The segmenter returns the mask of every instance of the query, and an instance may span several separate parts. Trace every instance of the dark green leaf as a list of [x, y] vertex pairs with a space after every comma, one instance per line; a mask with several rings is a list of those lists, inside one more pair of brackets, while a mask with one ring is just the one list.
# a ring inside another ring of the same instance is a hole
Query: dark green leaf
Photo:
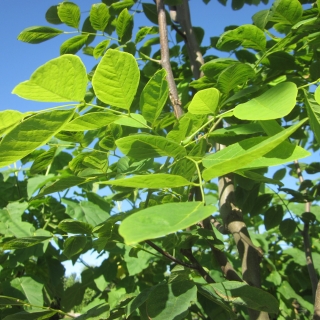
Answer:
[[27, 237], [15, 239], [1, 244], [2, 249], [5, 250], [22, 249], [33, 246], [44, 241], [51, 239], [51, 237], [39, 236], [36, 236], [32, 237]]
[[282, 221], [281, 222], [279, 228], [281, 233], [284, 237], [288, 238], [293, 235], [293, 234], [295, 231], [297, 224], [296, 226], [296, 222], [289, 218]]
[[68, 220], [64, 220], [59, 223], [58, 228], [64, 231], [64, 232], [76, 234], [91, 234], [93, 228], [92, 226], [88, 224], [83, 222], [70, 219], [66, 219]]
[[64, 247], [63, 254], [69, 259], [73, 256], [80, 253], [84, 248], [86, 244], [86, 237], [82, 236], [74, 236], [66, 239], [64, 243]]

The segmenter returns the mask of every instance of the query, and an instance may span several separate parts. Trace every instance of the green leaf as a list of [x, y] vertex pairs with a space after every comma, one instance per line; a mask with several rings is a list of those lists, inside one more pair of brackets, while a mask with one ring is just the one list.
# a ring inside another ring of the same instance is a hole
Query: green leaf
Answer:
[[45, 195], [50, 194], [56, 192], [62, 191], [71, 187], [79, 185], [85, 183], [90, 180], [85, 178], [74, 176], [63, 176], [58, 178], [60, 179], [44, 187], [40, 192], [35, 198], [39, 198]]
[[87, 76], [85, 67], [81, 60], [78, 56], [70, 55], [64, 55], [49, 61], [40, 67], [32, 74], [30, 79], [19, 84], [13, 89], [13, 93], [25, 99], [44, 102], [58, 102], [81, 101], [83, 100], [86, 93], [87, 81]]
[[29, 43], [34, 44], [40, 43], [53, 38], [59, 35], [59, 34], [63, 33], [63, 31], [55, 28], [43, 26], [34, 26], [24, 29], [18, 36], [18, 40]]
[[258, 51], [264, 51], [266, 47], [266, 38], [263, 31], [257, 27], [253, 25], [242, 25], [242, 26], [224, 33], [222, 35], [219, 39], [216, 46], [219, 50], [226, 51], [231, 51], [236, 49], [241, 46], [244, 48], [249, 48], [254, 49]]
[[25, 117], [26, 115], [19, 112], [20, 111], [12, 110], [3, 110], [5, 111], [0, 111], [0, 135], [2, 135], [8, 132], [9, 131]]
[[110, 217], [109, 213], [102, 209], [97, 205], [91, 202], [86, 201], [82, 201], [78, 203], [76, 202], [70, 201], [72, 200], [63, 199], [63, 204], [67, 204], [67, 208], [66, 213], [72, 218], [89, 224], [90, 225], [95, 226], [103, 222], [109, 218]]
[[258, 173], [251, 171], [247, 170], [243, 171], [244, 170], [239, 170], [235, 172], [244, 177], [248, 178], [257, 182], [272, 184], [275, 184], [280, 186], [284, 186], [284, 185], [281, 181], [269, 178], [262, 175]]
[[124, 1], [115, 2], [111, 4], [111, 8], [118, 11], [119, 10], [123, 10], [124, 8], [128, 8], [132, 7], [135, 3], [135, 1], [131, 0], [122, 0]]
[[154, 76], [150, 79], [144, 88], [140, 96], [140, 109], [144, 118], [152, 124], [157, 120], [168, 98], [168, 83], [166, 79], [166, 73], [165, 69], [160, 69], [162, 70], [157, 71]]
[[136, 44], [142, 41], [147, 35], [152, 34], [157, 34], [159, 30], [158, 29], [157, 27], [142, 27], [136, 34], [135, 40], [135, 44]]
[[80, 253], [84, 248], [87, 242], [86, 237], [82, 236], [74, 236], [67, 238], [64, 243], [64, 247], [63, 254], [69, 259], [73, 256]]
[[280, 205], [274, 205], [276, 206], [271, 206], [264, 214], [264, 223], [267, 231], [277, 226], [281, 223], [284, 214], [283, 209], [284, 208]]
[[297, 0], [276, 0], [273, 4], [269, 12], [268, 19], [268, 21], [270, 21], [288, 25], [293, 25], [299, 21], [302, 16], [303, 12], [303, 9], [301, 3]]
[[16, 305], [20, 306], [25, 304], [24, 302], [19, 300], [19, 299], [12, 297], [11, 297], [0, 295], [0, 304], [1, 306], [6, 305], [12, 305], [10, 306]]
[[129, 110], [131, 104], [138, 88], [140, 76], [140, 72], [136, 61], [134, 57], [127, 53], [112, 49], [109, 49], [103, 57], [98, 65], [93, 77], [92, 82], [93, 87], [98, 98], [103, 102], [110, 105]]
[[24, 276], [22, 277], [13, 279], [10, 283], [12, 287], [21, 292], [26, 298], [30, 305], [31, 304], [37, 306], [43, 306], [43, 292], [42, 294], [43, 285], [29, 276]]
[[265, 9], [267, 10], [262, 10], [256, 13], [252, 16], [252, 18], [254, 25], [255, 25], [263, 31], [264, 31], [265, 27], [268, 22], [269, 14], [269, 10]]
[[55, 110], [50, 112], [39, 113], [23, 121], [7, 134], [2, 140], [0, 144], [0, 155], [1, 153], [0, 167], [4, 167], [14, 162], [19, 160], [30, 153], [37, 148], [49, 141], [51, 137], [61, 130], [66, 122], [68, 122], [73, 115], [74, 110]]
[[78, 35], [69, 39], [62, 43], [62, 44], [60, 47], [60, 55], [69, 54], [74, 54], [78, 52], [86, 43], [88, 38], [88, 35]]
[[128, 9], [126, 8], [122, 10], [118, 17], [116, 24], [116, 32], [120, 40], [121, 41], [125, 40], [128, 41], [131, 39], [133, 24], [133, 18], [128, 11]]
[[167, 284], [162, 284], [154, 288], [151, 292], [146, 302], [146, 311], [148, 315], [149, 319], [159, 320], [178, 319], [185, 319], [185, 316], [191, 303], [197, 301], [197, 288], [195, 284], [191, 281], [180, 281]]
[[282, 220], [279, 226], [279, 229], [282, 235], [287, 238], [291, 237], [294, 233], [297, 226], [296, 222], [293, 220], [289, 218], [287, 219]]
[[119, 231], [120, 235], [124, 238], [126, 244], [130, 245], [136, 243], [149, 239], [157, 238], [186, 228], [202, 220], [211, 215], [214, 209], [209, 206], [204, 206], [202, 202], [186, 202], [184, 203], [168, 203], [148, 208], [137, 212], [124, 219], [120, 226]]
[[110, 44], [110, 40], [109, 39], [101, 41], [95, 48], [94, 47], [93, 54], [94, 58], [97, 59], [101, 56], [102, 56], [104, 52], [109, 45]]
[[136, 159], [144, 159], [148, 158], [165, 156], [176, 157], [182, 157], [186, 155], [186, 151], [185, 148], [176, 143], [165, 138], [160, 136], [155, 136], [144, 134], [135, 134], [117, 140], [116, 144], [122, 153]]
[[76, 4], [72, 2], [64, 1], [65, 2], [61, 2], [58, 6], [58, 15], [61, 21], [67, 25], [74, 28], [78, 29], [79, 28], [80, 18], [81, 14], [80, 9]]
[[192, 185], [192, 183], [187, 180], [179, 175], [166, 174], [158, 173], [160, 174], [141, 175], [137, 175], [133, 177], [124, 179], [120, 179], [107, 181], [102, 181], [98, 184], [107, 185], [122, 186], [126, 187], [139, 188], [149, 188], [153, 189], [168, 188], [173, 188], [180, 187], [188, 185]]
[[320, 104], [319, 106], [320, 99], [319, 95], [320, 95], [319, 87], [318, 87], [315, 92], [315, 97], [316, 101], [313, 100], [310, 95], [307, 95], [306, 91], [305, 94], [305, 104], [309, 118], [309, 122], [312, 130], [317, 141], [320, 143]]
[[234, 281], [228, 281], [219, 283], [212, 284], [208, 284], [203, 287], [212, 288], [217, 295], [226, 301], [236, 304], [248, 307], [254, 310], [264, 311], [270, 313], [277, 313], [279, 309], [279, 304], [277, 300], [274, 296], [267, 292], [261, 289], [254, 287], [242, 282]]
[[238, 62], [237, 60], [229, 58], [219, 58], [208, 61], [205, 64], [201, 66], [200, 70], [204, 72], [205, 76], [214, 79], [224, 70], [230, 66], [233, 65]]
[[142, 3], [143, 11], [146, 16], [152, 23], [157, 24], [158, 24], [158, 21], [157, 8], [155, 4], [147, 3]]
[[200, 91], [196, 93], [189, 105], [188, 107], [188, 111], [193, 114], [212, 114], [216, 112], [219, 102], [220, 94], [219, 90], [218, 90], [214, 88], [209, 88]]
[[110, 112], [90, 112], [76, 118], [69, 122], [63, 129], [65, 131], [80, 131], [95, 130], [101, 128], [110, 124], [120, 118], [119, 116], [114, 114]]
[[58, 228], [64, 231], [64, 232], [76, 234], [91, 234], [93, 228], [90, 224], [79, 221], [74, 220], [70, 219], [66, 219], [66, 220], [61, 221], [58, 226]]
[[1, 244], [2, 249], [5, 250], [22, 249], [33, 246], [44, 241], [51, 239], [51, 237], [41, 236], [36, 236], [32, 237], [24, 237], [16, 239], [11, 240], [7, 242]]
[[217, 86], [222, 93], [228, 93], [239, 85], [246, 83], [246, 81], [254, 77], [255, 73], [253, 69], [249, 65], [242, 63], [237, 63], [235, 64], [230, 66], [223, 71], [221, 73], [218, 78]]
[[41, 320], [50, 318], [56, 314], [58, 312], [54, 311], [46, 310], [43, 310], [39, 311], [28, 312], [26, 311], [20, 312], [6, 316], [3, 320]]
[[103, 32], [107, 26], [110, 18], [110, 15], [109, 10], [105, 3], [97, 3], [92, 5], [90, 12], [90, 20], [92, 27], [96, 30], [101, 31]]
[[268, 138], [262, 137], [250, 138], [234, 144], [227, 147], [214, 154], [204, 157], [202, 163], [207, 168], [203, 172], [203, 177], [206, 181], [243, 168], [248, 168], [251, 162], [261, 157], [276, 147], [283, 142], [304, 123], [308, 119], [304, 119], [297, 124], [282, 131]]
[[45, 18], [49, 23], [57, 25], [62, 24], [62, 22], [59, 17], [58, 14], [58, 6], [56, 5], [52, 5], [47, 11], [45, 15]]
[[[30, 173], [35, 174], [40, 173], [48, 169], [48, 168], [52, 163], [54, 159], [57, 149], [57, 147], [53, 147], [46, 151], [44, 152], [38, 156], [37, 156], [32, 165], [30, 169]], [[28, 193], [29, 197], [33, 194], [31, 194]], [[30, 182], [30, 177], [29, 180], [28, 182]]]
[[136, 128], [148, 128], [148, 126], [145, 118], [140, 114], [131, 113], [130, 116], [126, 116], [120, 117], [113, 123], [117, 124]]
[[264, 93], [260, 96], [252, 99], [245, 103], [237, 105], [234, 111], [234, 116], [242, 120], [265, 120], [282, 118], [290, 113], [296, 104], [296, 99], [298, 91], [296, 85], [291, 82], [283, 82], [270, 89]]

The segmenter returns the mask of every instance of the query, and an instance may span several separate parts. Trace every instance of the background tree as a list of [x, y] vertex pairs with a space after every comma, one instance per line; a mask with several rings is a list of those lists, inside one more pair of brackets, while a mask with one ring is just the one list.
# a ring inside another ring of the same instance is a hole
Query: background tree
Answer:
[[[56, 102], [58, 106], [37, 112], [4, 111], [0, 113], [0, 166], [4, 168], [1, 172], [0, 186], [1, 280], [1, 319], [55, 319], [74, 316], [69, 312], [82, 306], [80, 319], [301, 319], [320, 318], [320, 294], [318, 289], [319, 231], [319, 183], [315, 176], [320, 170], [319, 162], [304, 164], [297, 161], [319, 151], [320, 91], [314, 87], [320, 77], [318, 57], [319, 31], [319, 0], [304, 7], [298, 0], [276, 0], [269, 8], [253, 15], [253, 24], [227, 27], [221, 37], [212, 37], [210, 47], [201, 46], [204, 29], [192, 27], [189, 3], [185, 0], [146, 2], [105, 0], [91, 6], [88, 16], [80, 26], [81, 10], [75, 2], [63, 2], [48, 9], [46, 19], [52, 26], [30, 27], [21, 32], [18, 39], [30, 43], [39, 43], [66, 33], [70, 37], [60, 45], [60, 56], [39, 67], [28, 80], [17, 85], [12, 92], [25, 99], [43, 102]], [[92, 249], [101, 254], [108, 252], [107, 257], [99, 267], [87, 267], [81, 274], [81, 282], [71, 280], [65, 285], [63, 261], [77, 261], [82, 254]], [[90, 72], [77, 54], [80, 51], [100, 61]], [[150, 19], [150, 26], [143, 26], [133, 35], [133, 24], [139, 23], [139, 13]], [[232, 0], [233, 10], [260, 1]], [[206, 53], [212, 48], [231, 54], [227, 59]], [[288, 175], [296, 177], [297, 187], [285, 185]], [[266, 175], [270, 166], [283, 165], [271, 177]], [[76, 35], [64, 30], [63, 25], [74, 28]], [[168, 29], [175, 38], [168, 40]], [[312, 179], [304, 179], [306, 172]]]

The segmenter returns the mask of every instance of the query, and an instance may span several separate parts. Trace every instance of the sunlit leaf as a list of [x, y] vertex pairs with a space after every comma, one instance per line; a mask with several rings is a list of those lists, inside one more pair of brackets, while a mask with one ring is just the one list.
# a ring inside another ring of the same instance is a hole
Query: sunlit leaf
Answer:
[[166, 70], [162, 69], [157, 71], [154, 76], [150, 79], [144, 88], [140, 96], [140, 109], [144, 118], [148, 121], [153, 124], [154, 122], [159, 116], [168, 98], [168, 83], [166, 79]]
[[25, 99], [44, 102], [58, 102], [79, 101], [83, 100], [86, 92], [87, 82], [87, 76], [85, 67], [81, 60], [78, 56], [70, 55], [64, 55], [49, 61], [40, 67], [32, 74], [30, 79], [19, 84], [13, 89], [13, 93]]
[[133, 18], [128, 11], [126, 8], [122, 10], [118, 17], [116, 25], [116, 32], [121, 42], [125, 38], [126, 41], [130, 40], [132, 34], [133, 22]]
[[188, 111], [193, 114], [214, 114], [216, 111], [218, 106], [220, 94], [219, 90], [218, 90], [214, 88], [208, 88], [210, 89], [205, 89], [200, 91], [196, 93], [189, 105], [188, 107]]
[[86, 43], [88, 38], [88, 35], [79, 35], [71, 38], [62, 43], [61, 47], [60, 48], [60, 55], [69, 54], [74, 54], [78, 52]]
[[49, 112], [40, 113], [28, 118], [13, 129], [4, 137], [0, 143], [0, 152], [1, 156], [0, 163], [0, 167], [6, 166], [14, 162], [19, 160], [30, 153], [37, 148], [43, 145], [50, 140], [50, 138], [62, 129], [65, 123], [69, 121], [74, 114], [74, 110], [56, 110]]
[[80, 13], [80, 8], [76, 4], [72, 2], [65, 1], [58, 4], [58, 15], [61, 21], [67, 25], [74, 28], [78, 29], [80, 21], [81, 11]]
[[62, 33], [63, 33], [63, 31], [55, 28], [43, 26], [33, 26], [35, 27], [30, 27], [23, 30], [18, 36], [18, 40], [29, 43], [35, 44], [40, 43], [53, 38], [57, 36]]
[[160, 174], [141, 175], [137, 175], [133, 177], [124, 179], [120, 179], [100, 182], [102, 184], [120, 186], [136, 188], [150, 188], [154, 189], [167, 188], [174, 188], [193, 184], [183, 177], [176, 175], [168, 174], [164, 174], [158, 173]]
[[285, 116], [290, 113], [296, 104], [296, 97], [298, 92], [297, 88], [295, 84], [291, 82], [285, 82], [279, 84], [272, 88], [267, 91], [260, 96], [252, 99], [247, 102], [237, 105], [234, 111], [234, 116], [240, 119], [245, 120], [261, 120], [276, 119], [281, 118]]
[[95, 130], [108, 125], [113, 122], [120, 118], [121, 117], [110, 112], [90, 112], [76, 118], [69, 122], [63, 129], [65, 131], [78, 131]]
[[308, 97], [305, 91], [305, 104], [308, 114], [309, 118], [309, 122], [316, 139], [317, 139], [318, 143], [320, 143], [320, 104], [319, 106], [320, 99], [320, 95], [319, 86], [316, 90], [315, 95], [316, 103], [309, 95]]
[[130, 107], [138, 87], [140, 76], [140, 72], [136, 61], [134, 57], [127, 53], [112, 49], [109, 49], [101, 60], [96, 70], [92, 80], [93, 87], [98, 98], [105, 103], [114, 106], [128, 110]]
[[23, 119], [25, 115], [22, 113], [18, 111], [14, 110], [3, 110], [5, 111], [0, 111], [0, 135], [2, 135], [9, 131], [16, 125], [20, 122], [19, 121]]
[[163, 137], [159, 136], [155, 136], [143, 134], [136, 134], [129, 136], [117, 140], [116, 144], [122, 153], [135, 159], [144, 159], [148, 158], [165, 156], [176, 157], [181, 157], [187, 154], [185, 148], [178, 144]]
[[[258, 159], [269, 152], [283, 142], [303, 124], [308, 119], [304, 119], [297, 124], [270, 137], [269, 138], [261, 137], [247, 139], [229, 146], [214, 154], [204, 157], [202, 162], [206, 168], [203, 172], [203, 178], [207, 180], [241, 169], [250, 167], [250, 163]], [[268, 167], [268, 164], [264, 165]]]
[[212, 207], [208, 206], [204, 206], [202, 202], [185, 202], [183, 203], [168, 203], [148, 208], [137, 212], [124, 219], [119, 228], [119, 232], [128, 245], [146, 240], [160, 237], [186, 228], [211, 215], [212, 211]]
[[107, 26], [108, 22], [109, 22], [110, 16], [109, 10], [105, 3], [97, 3], [92, 5], [90, 12], [90, 20], [92, 27], [96, 30], [100, 31], [104, 31]]

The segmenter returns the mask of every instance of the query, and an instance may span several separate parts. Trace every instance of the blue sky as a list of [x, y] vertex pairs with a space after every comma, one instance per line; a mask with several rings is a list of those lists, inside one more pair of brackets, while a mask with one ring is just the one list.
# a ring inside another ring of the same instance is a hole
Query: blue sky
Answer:
[[[47, 108], [56, 104], [52, 105], [24, 100], [16, 96], [11, 94], [12, 89], [20, 82], [27, 80], [34, 71], [37, 68], [49, 60], [59, 56], [59, 48], [63, 41], [67, 40], [71, 36], [65, 35], [61, 35], [55, 38], [40, 44], [29, 44], [18, 41], [17, 37], [22, 30], [31, 26], [50, 26], [69, 31], [73, 31], [73, 29], [63, 25], [54, 26], [49, 24], [45, 19], [45, 13], [50, 6], [55, 5], [62, 1], [20, 0], [1, 0], [0, 21], [1, 25], [0, 32], [1, 45], [0, 56], [0, 68], [1, 72], [0, 83], [0, 94], [2, 102], [0, 106], [0, 110], [11, 109], [22, 111], [34, 111]], [[238, 25], [246, 23], [252, 23], [251, 16], [259, 10], [269, 8], [271, 4], [267, 5], [251, 6], [245, 5], [240, 11], [231, 11], [231, 0], [226, 7], [220, 4], [217, 0], [212, 0], [207, 6], [200, 0], [190, 0], [191, 13], [193, 25], [203, 27], [206, 31], [206, 36], [204, 42], [205, 45], [209, 45], [209, 36], [219, 36], [227, 25]], [[92, 4], [100, 1], [74, 0], [74, 2], [80, 6], [83, 17], [87, 16]], [[89, 70], [97, 62], [92, 58], [88, 57], [81, 55]], [[142, 23], [147, 26], [153, 25], [140, 13]], [[150, 0], [143, 0], [145, 2], [154, 3]]]
[[[52, 104], [28, 101], [11, 94], [12, 89], [20, 82], [27, 80], [34, 71], [37, 68], [49, 60], [59, 56], [59, 48], [63, 41], [68, 39], [69, 35], [61, 35], [53, 39], [40, 44], [34, 45], [21, 42], [17, 40], [18, 34], [24, 29], [31, 26], [47, 26], [49, 25], [45, 19], [45, 13], [50, 6], [58, 4], [60, 1], [42, 0], [1, 0], [0, 21], [1, 25], [0, 32], [1, 41], [0, 60], [0, 92], [1, 100], [0, 111], [8, 109], [15, 109], [23, 112], [40, 110], [57, 105]], [[252, 23], [251, 16], [258, 11], [270, 8], [273, 1], [269, 1], [268, 5], [251, 6], [245, 5], [240, 11], [235, 11], [231, 10], [231, 0], [229, 0], [226, 7], [222, 6], [217, 0], [212, 0], [207, 6], [200, 0], [190, 0], [190, 4], [192, 20], [194, 26], [200, 26], [205, 29], [206, 33], [203, 45], [209, 45], [210, 41], [209, 36], [218, 36], [222, 34], [225, 26], [234, 25], [248, 24]], [[83, 17], [87, 16], [91, 5], [100, 1], [76, 0], [72, 1], [80, 6]], [[81, 55], [89, 71], [97, 62], [93, 58]], [[74, 270], [78, 272], [83, 267], [77, 263], [75, 269], [71, 269], [71, 263], [68, 266], [68, 274]], [[150, 26], [153, 24], [141, 15], [141, 25]], [[319, 153], [305, 160], [305, 162], [318, 161], [319, 157]], [[52, 26], [67, 31], [73, 31], [69, 27], [62, 25]], [[85, 255], [85, 260], [89, 263], [96, 258]], [[212, 54], [222, 55], [222, 53], [211, 51]], [[145, 2], [154, 3], [150, 0], [145, 0]], [[275, 171], [273, 168], [271, 172]]]

